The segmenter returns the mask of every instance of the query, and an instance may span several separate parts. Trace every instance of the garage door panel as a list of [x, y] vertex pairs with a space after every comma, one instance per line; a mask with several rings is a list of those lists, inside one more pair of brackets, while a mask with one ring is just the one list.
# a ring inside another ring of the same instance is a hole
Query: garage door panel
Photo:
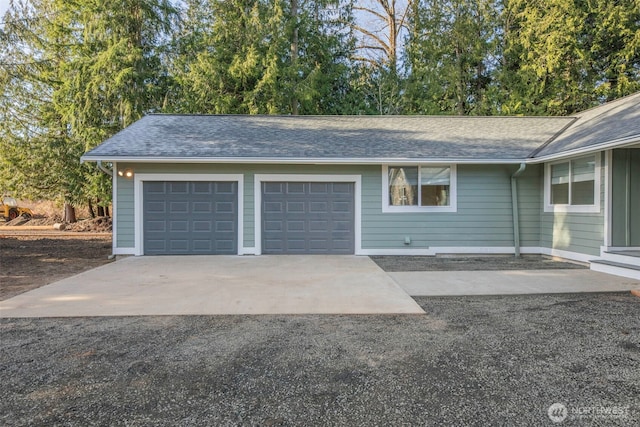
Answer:
[[166, 212], [166, 203], [164, 202], [149, 202], [146, 206], [146, 212], [165, 214]]
[[332, 212], [339, 213], [350, 213], [352, 208], [352, 203], [348, 202], [337, 201], [332, 204]]
[[322, 221], [317, 221], [311, 220], [313, 221], [309, 221], [309, 231], [312, 232], [327, 232], [331, 231], [329, 225], [329, 221], [326, 220]]
[[169, 228], [170, 232], [184, 232], [189, 231], [189, 222], [185, 220], [171, 220], [173, 221], [169, 221]]
[[235, 225], [233, 221], [216, 221], [215, 224], [215, 231], [218, 232], [235, 232]]
[[163, 194], [167, 191], [166, 190], [165, 182], [149, 182], [145, 183], [145, 192], [149, 194]]
[[335, 195], [345, 194], [347, 197], [351, 197], [352, 193], [352, 185], [348, 183], [333, 183], [332, 186], [332, 193]]
[[305, 194], [305, 192], [306, 188], [304, 183], [294, 182], [289, 182], [291, 183], [286, 183], [286, 193], [294, 195], [295, 194]]
[[264, 205], [264, 211], [266, 214], [273, 213], [282, 213], [283, 211], [283, 203], [281, 202], [265, 202]]
[[145, 229], [151, 232], [160, 232], [164, 233], [166, 231], [167, 227], [167, 222], [165, 221], [147, 221], [145, 224]]
[[283, 183], [280, 183], [268, 182], [263, 184], [263, 189], [264, 193], [269, 194], [273, 193], [274, 194], [281, 194], [283, 191]]
[[192, 212], [195, 213], [202, 213], [206, 214], [212, 211], [212, 202], [193, 202], [192, 207]]
[[[238, 203], [237, 182], [143, 182], [143, 189], [143, 242], [145, 254], [237, 254]], [[217, 194], [217, 189], [222, 189], [222, 194]]]
[[212, 228], [212, 225], [210, 221], [194, 221], [192, 222], [193, 226], [193, 231], [196, 232], [210, 232], [212, 231], [211, 226]]
[[[305, 221], [301, 220], [297, 221], [298, 220], [288, 220], [286, 223], [288, 233], [289, 232], [304, 232], [305, 230]], [[278, 223], [282, 224], [282, 221]]]
[[[355, 226], [354, 203], [354, 183], [296, 182], [294, 183], [263, 183], [262, 190], [262, 245], [264, 254], [309, 253], [335, 253], [350, 254], [354, 253]], [[339, 193], [334, 193], [333, 189], [338, 189]]]
[[265, 221], [264, 223], [264, 227], [263, 227], [265, 232], [279, 232], [283, 230], [283, 221]]
[[189, 203], [186, 201], [181, 201], [179, 202], [170, 202], [169, 205], [169, 213], [172, 214], [178, 214], [180, 215], [185, 214], [189, 212]]
[[193, 248], [194, 252], [203, 252], [208, 253], [212, 251], [212, 241], [210, 240], [199, 240], [195, 239], [197, 240], [193, 240]]
[[315, 183], [313, 182], [309, 184], [309, 194], [328, 194], [330, 185], [329, 183]]
[[317, 202], [310, 202], [309, 205], [309, 212], [318, 212], [323, 213], [327, 212], [329, 204], [329, 203], [324, 201], [321, 201]]
[[178, 194], [188, 194], [189, 184], [188, 182], [169, 182], [168, 185], [168, 193], [171, 194], [177, 195]]

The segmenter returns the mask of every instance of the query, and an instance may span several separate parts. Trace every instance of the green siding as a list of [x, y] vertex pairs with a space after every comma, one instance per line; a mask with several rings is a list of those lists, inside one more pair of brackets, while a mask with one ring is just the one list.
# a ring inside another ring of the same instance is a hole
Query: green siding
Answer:
[[[363, 195], [362, 242], [363, 249], [391, 249], [465, 246], [469, 247], [513, 247], [513, 238], [510, 190], [510, 176], [515, 170], [514, 166], [494, 165], [457, 165], [457, 212], [449, 213], [426, 212], [420, 213], [382, 213], [382, 194], [381, 167], [374, 167], [370, 173], [363, 177]], [[405, 237], [411, 237], [411, 245], [404, 245]]]
[[[541, 229], [540, 246], [548, 248], [567, 251], [596, 256], [600, 254], [600, 248], [604, 243], [604, 213], [605, 175], [604, 160], [602, 157], [601, 161], [600, 204], [600, 213], [545, 212], [541, 208]], [[544, 182], [541, 176], [540, 191], [542, 196], [544, 193]]]
[[[251, 249], [255, 244], [254, 211], [254, 174], [321, 174], [360, 175], [362, 179], [361, 245], [363, 250], [424, 249], [431, 247], [513, 247], [510, 176], [517, 169], [517, 165], [457, 165], [457, 212], [449, 213], [442, 212], [392, 213], [382, 212], [382, 167], [378, 165], [263, 165], [203, 164], [118, 164], [119, 168], [131, 167], [137, 173], [168, 174], [176, 173], [213, 174], [244, 174], [244, 187], [243, 246]], [[543, 212], [543, 165], [528, 165], [526, 171], [517, 179], [520, 217], [521, 246], [545, 247], [597, 255], [603, 238], [603, 214], [557, 214]], [[134, 247], [134, 216], [133, 181], [117, 177], [117, 248], [130, 248]], [[405, 237], [411, 237], [411, 245], [404, 245]]]
[[542, 180], [543, 169], [542, 165], [527, 165], [524, 173], [517, 178], [520, 238], [520, 243], [522, 247], [540, 247], [540, 213], [542, 210], [542, 203], [543, 197], [540, 191], [540, 184]]
[[623, 247], [627, 246], [636, 247], [640, 245], [640, 149], [635, 148], [613, 150], [612, 157], [613, 164], [612, 185], [612, 202], [611, 225], [612, 231], [611, 242], [612, 246]]
[[116, 226], [116, 247], [121, 248], [133, 248], [135, 232], [134, 227], [134, 183], [132, 179], [127, 179], [120, 177], [116, 177], [117, 181]]

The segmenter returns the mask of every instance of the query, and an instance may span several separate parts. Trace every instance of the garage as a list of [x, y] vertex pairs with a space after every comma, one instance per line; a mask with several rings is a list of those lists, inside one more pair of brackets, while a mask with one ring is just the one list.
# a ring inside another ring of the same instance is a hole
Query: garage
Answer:
[[143, 246], [145, 255], [214, 254], [238, 254], [238, 182], [225, 181], [146, 181], [143, 184]]
[[262, 221], [262, 253], [267, 254], [353, 254], [355, 237], [354, 190], [354, 182], [262, 182]]

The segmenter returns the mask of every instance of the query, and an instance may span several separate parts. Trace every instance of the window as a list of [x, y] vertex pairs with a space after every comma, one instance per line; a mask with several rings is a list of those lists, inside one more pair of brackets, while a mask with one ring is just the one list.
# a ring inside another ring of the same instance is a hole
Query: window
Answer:
[[437, 211], [455, 211], [455, 201], [453, 195], [455, 187], [455, 166], [450, 165], [424, 166], [389, 166], [383, 168], [383, 183], [385, 203], [383, 205], [384, 211], [399, 212], [424, 211], [432, 210]]
[[599, 168], [597, 156], [587, 156], [571, 160], [551, 164], [547, 166], [547, 177], [548, 183], [545, 188], [546, 198], [545, 210], [549, 211], [560, 210], [579, 212], [599, 212]]

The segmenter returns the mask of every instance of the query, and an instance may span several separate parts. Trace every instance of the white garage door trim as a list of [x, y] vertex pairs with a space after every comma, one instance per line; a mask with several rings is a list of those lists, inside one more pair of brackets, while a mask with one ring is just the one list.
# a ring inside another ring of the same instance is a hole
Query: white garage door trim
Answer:
[[244, 178], [242, 174], [162, 174], [140, 173], [134, 175], [134, 196], [135, 240], [134, 255], [139, 256], [144, 255], [143, 238], [143, 183], [146, 181], [224, 181], [237, 182], [238, 190], [238, 254], [241, 255], [243, 246], [243, 218], [244, 214], [243, 209]]
[[254, 224], [255, 234], [254, 238], [256, 255], [262, 254], [262, 186], [262, 182], [348, 182], [354, 184], [354, 225], [355, 223], [354, 237], [355, 255], [360, 255], [362, 251], [361, 242], [361, 175], [323, 175], [311, 174], [307, 175], [301, 174], [256, 174], [254, 177]]

